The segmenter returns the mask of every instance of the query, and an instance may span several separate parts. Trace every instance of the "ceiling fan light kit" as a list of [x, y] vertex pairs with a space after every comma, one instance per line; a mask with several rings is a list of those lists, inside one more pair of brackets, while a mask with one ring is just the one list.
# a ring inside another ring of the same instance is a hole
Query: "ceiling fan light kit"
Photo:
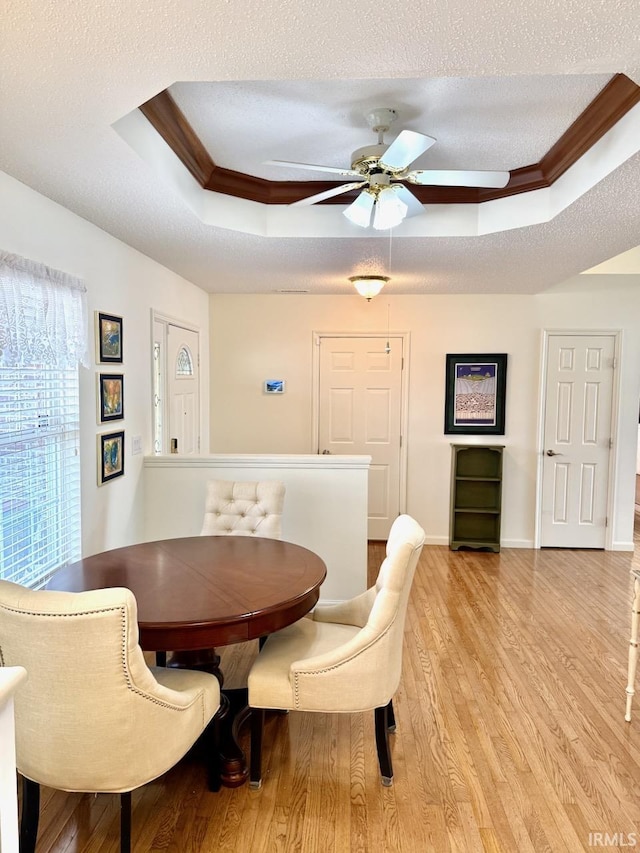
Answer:
[[370, 223], [372, 213], [376, 200], [375, 195], [368, 190], [364, 190], [357, 198], [347, 209], [343, 211], [344, 215], [354, 224], [361, 227], [368, 228]]
[[377, 230], [388, 230], [400, 224], [408, 213], [408, 206], [402, 202], [393, 188], [387, 188], [379, 191], [374, 208], [373, 228]]
[[408, 207], [398, 196], [393, 187], [372, 186], [361, 193], [353, 204], [342, 212], [353, 224], [367, 228], [371, 223], [375, 230], [388, 230], [400, 224], [408, 213]]
[[371, 129], [379, 135], [377, 144], [361, 147], [351, 154], [351, 168], [347, 169], [288, 161], [270, 160], [267, 164], [328, 172], [357, 179], [295, 202], [297, 206], [310, 205], [356, 189], [362, 189], [356, 200], [342, 212], [354, 224], [360, 227], [384, 230], [396, 227], [407, 217], [423, 214], [424, 207], [404, 183], [423, 185], [503, 188], [510, 180], [510, 171], [409, 170], [409, 166], [436, 142], [435, 138], [410, 130], [403, 130], [390, 145], [384, 144], [384, 134], [397, 117], [396, 111], [389, 108], [380, 108], [370, 112], [366, 118]]
[[386, 283], [390, 280], [388, 276], [368, 275], [356, 275], [348, 278], [353, 284], [358, 293], [362, 296], [369, 302], [380, 293]]

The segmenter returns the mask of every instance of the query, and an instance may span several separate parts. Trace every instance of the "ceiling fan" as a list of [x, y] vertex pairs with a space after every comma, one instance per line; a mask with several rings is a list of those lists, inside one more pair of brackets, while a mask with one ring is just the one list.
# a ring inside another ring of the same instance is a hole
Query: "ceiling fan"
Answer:
[[367, 121], [372, 130], [378, 134], [378, 144], [358, 148], [351, 156], [351, 168], [345, 169], [327, 166], [280, 160], [265, 161], [267, 165], [283, 166], [327, 172], [358, 179], [294, 202], [292, 206], [307, 206], [358, 188], [363, 190], [353, 203], [344, 211], [344, 215], [355, 224], [366, 228], [371, 224], [379, 230], [395, 227], [406, 217], [424, 213], [424, 206], [401, 181], [422, 185], [503, 188], [511, 178], [508, 171], [426, 170], [409, 170], [409, 165], [436, 142], [435, 138], [409, 130], [403, 130], [390, 145], [384, 144], [384, 135], [398, 116], [396, 111], [389, 108], [379, 108], [367, 114]]

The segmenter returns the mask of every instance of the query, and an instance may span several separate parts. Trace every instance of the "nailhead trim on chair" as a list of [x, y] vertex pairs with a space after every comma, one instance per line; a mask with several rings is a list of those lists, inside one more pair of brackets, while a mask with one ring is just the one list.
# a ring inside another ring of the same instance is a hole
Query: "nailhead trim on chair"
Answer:
[[[175, 705], [151, 696], [133, 685], [126, 663], [127, 614], [124, 606], [101, 608], [71, 613], [51, 613], [13, 608], [2, 605], [1, 609], [10, 612], [26, 614], [37, 617], [71, 618], [113, 612], [119, 612], [121, 616], [121, 656], [123, 672], [128, 690], [157, 705], [179, 711], [185, 711], [200, 701], [201, 706], [203, 724], [204, 726], [204, 704], [201, 700], [203, 696], [203, 690], [199, 691], [191, 702], [185, 705]], [[4, 666], [4, 658], [0, 646], [0, 660]]]
[[315, 676], [323, 674], [342, 667], [346, 663], [356, 659], [369, 648], [380, 641], [380, 639], [386, 635], [395, 623], [397, 614], [394, 614], [393, 618], [384, 630], [379, 634], [368, 644], [360, 649], [350, 657], [345, 658], [338, 663], [330, 667], [326, 667], [320, 670], [308, 671], [299, 671], [294, 674], [294, 702], [295, 708], [299, 710], [299, 676]]
[[127, 625], [127, 613], [125, 607], [112, 608], [118, 610], [121, 614], [122, 628], [122, 645], [121, 649], [123, 670], [128, 689], [145, 699], [159, 706], [170, 708], [177, 711], [183, 711], [199, 702], [202, 714], [202, 723], [204, 727], [204, 702], [202, 701], [203, 691], [199, 691], [191, 702], [184, 706], [179, 706], [160, 700], [156, 697], [151, 696], [135, 687], [131, 681], [130, 674], [126, 665], [126, 647]]

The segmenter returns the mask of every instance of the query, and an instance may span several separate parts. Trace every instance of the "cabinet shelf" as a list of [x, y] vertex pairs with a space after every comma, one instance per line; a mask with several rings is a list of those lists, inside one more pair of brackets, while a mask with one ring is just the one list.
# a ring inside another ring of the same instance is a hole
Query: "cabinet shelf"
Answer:
[[503, 445], [463, 445], [453, 444], [452, 449], [452, 463], [450, 521], [450, 548], [455, 551], [463, 547], [489, 550], [498, 552], [500, 548], [500, 536]]

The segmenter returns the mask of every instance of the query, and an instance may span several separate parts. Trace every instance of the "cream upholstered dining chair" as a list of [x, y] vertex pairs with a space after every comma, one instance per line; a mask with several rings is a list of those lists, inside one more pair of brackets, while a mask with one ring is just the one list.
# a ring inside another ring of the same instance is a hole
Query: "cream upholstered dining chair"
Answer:
[[246, 536], [253, 535], [276, 539], [281, 539], [281, 521], [285, 490], [284, 484], [277, 481], [238, 481], [212, 480], [207, 483], [207, 490], [204, 520], [201, 535], [235, 535]]
[[264, 709], [297, 710], [317, 712], [360, 712], [375, 709], [375, 731], [379, 764], [383, 785], [391, 785], [393, 775], [388, 733], [395, 730], [392, 699], [400, 681], [404, 622], [412, 580], [424, 540], [424, 532], [415, 520], [403, 514], [392, 524], [385, 555], [375, 586], [348, 602], [316, 607], [312, 614], [268, 637], [249, 674], [248, 694], [251, 711], [251, 743], [250, 786], [257, 789], [261, 783], [261, 753]]
[[131, 791], [167, 772], [203, 734], [208, 750], [209, 788], [219, 789], [219, 755], [217, 739], [217, 712], [220, 706], [220, 686], [215, 676], [197, 671], [148, 668], [138, 641], [137, 608], [133, 594], [124, 587], [77, 593], [28, 589], [7, 581], [0, 581], [0, 666], [22, 665], [28, 669], [29, 680], [17, 690], [15, 698], [16, 765], [23, 778], [23, 800], [20, 833], [20, 853], [34, 853], [37, 838], [40, 784], [65, 791], [121, 793], [121, 852], [130, 851], [131, 817]]

